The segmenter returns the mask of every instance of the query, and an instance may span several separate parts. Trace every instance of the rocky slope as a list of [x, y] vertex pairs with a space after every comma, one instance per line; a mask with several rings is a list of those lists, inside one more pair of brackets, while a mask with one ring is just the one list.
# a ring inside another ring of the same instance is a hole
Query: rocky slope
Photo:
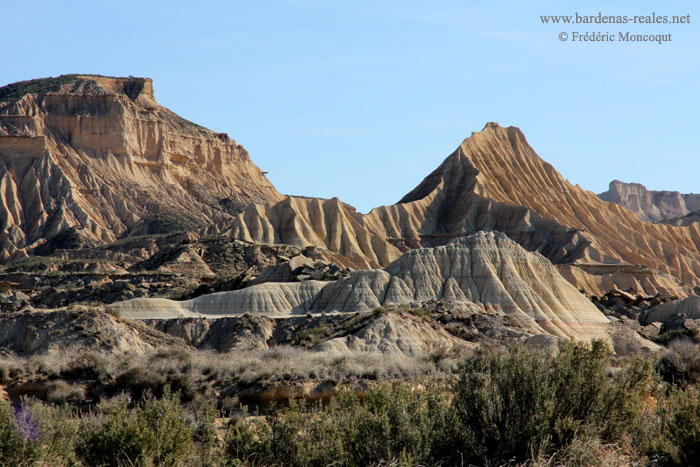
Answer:
[[700, 209], [689, 213], [683, 216], [670, 218], [659, 221], [660, 223], [668, 225], [681, 226], [688, 226], [695, 223], [700, 223]]
[[56, 248], [100, 244], [130, 234], [148, 234], [181, 229], [196, 230], [210, 224], [231, 222], [235, 214], [249, 204], [282, 199], [262, 171], [252, 163], [246, 151], [223, 133], [216, 133], [185, 120], [156, 102], [151, 79], [144, 78], [109, 78], [96, 76], [66, 75], [61, 77], [20, 82], [0, 88], [0, 263], [36, 251], [45, 254]]
[[300, 246], [311, 245], [329, 250], [341, 257], [333, 259], [339, 264], [357, 267], [386, 266], [407, 249], [446, 244], [450, 239], [481, 231], [501, 231], [530, 251], [538, 251], [556, 264], [575, 265], [566, 277], [578, 287], [592, 293], [603, 293], [613, 286], [633, 287], [644, 293], [687, 294], [687, 284], [696, 285], [700, 277], [700, 227], [696, 225], [680, 228], [643, 222], [632, 213], [618, 205], [601, 200], [594, 194], [571, 184], [534, 152], [519, 129], [490, 123], [481, 132], [472, 134], [428, 177], [395, 205], [379, 207], [364, 216], [336, 199], [328, 200], [289, 198], [276, 203], [250, 207], [238, 216], [226, 232], [236, 238], [257, 242], [280, 242]]
[[317, 281], [265, 283], [235, 291], [212, 294], [181, 302], [153, 298], [133, 299], [111, 305], [124, 317], [138, 319], [233, 316], [248, 313], [263, 316], [286, 316], [305, 313], [362, 312], [382, 306], [408, 305], [442, 299], [477, 306], [485, 311], [502, 313], [521, 323], [526, 329], [562, 337], [583, 338], [606, 335], [609, 322], [599, 310], [558, 273], [556, 269], [545, 257], [525, 250], [502, 234], [480, 232], [465, 239], [457, 239], [444, 246], [411, 250], [384, 269], [355, 271], [349, 278], [328, 282]]
[[141, 353], [148, 349], [173, 345], [185, 347], [185, 343], [180, 339], [167, 335], [141, 323], [124, 321], [106, 313], [88, 309], [63, 310], [51, 312], [26, 312], [19, 314], [0, 314], [0, 355], [12, 354], [25, 355], [56, 353], [60, 354], [72, 351], [93, 350], [108, 353], [130, 351]]
[[598, 195], [602, 200], [616, 203], [626, 208], [645, 221], [656, 222], [683, 217], [691, 213], [700, 211], [700, 194], [682, 194], [676, 191], [659, 191], [647, 190], [645, 186], [635, 183], [625, 183], [618, 180], [612, 180], [607, 191]]

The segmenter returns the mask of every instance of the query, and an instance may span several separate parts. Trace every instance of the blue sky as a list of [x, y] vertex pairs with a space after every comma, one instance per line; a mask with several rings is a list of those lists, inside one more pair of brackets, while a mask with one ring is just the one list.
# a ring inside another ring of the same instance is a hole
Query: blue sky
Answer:
[[[282, 193], [339, 198], [365, 212], [375, 206], [394, 203], [425, 177], [468, 136], [489, 121], [521, 127], [534, 149], [572, 182], [598, 193], [614, 178], [644, 183], [648, 188], [700, 192], [700, 148], [698, 144], [700, 100], [700, 16], [695, 2], [495, 1], [268, 1], [185, 2], [1, 1], [4, 47], [0, 70], [0, 84], [67, 73], [153, 77], [157, 101], [186, 118], [237, 139]], [[689, 25], [542, 25], [539, 16], [573, 14], [692, 15]], [[671, 43], [574, 43], [557, 39], [561, 31], [672, 34]]]

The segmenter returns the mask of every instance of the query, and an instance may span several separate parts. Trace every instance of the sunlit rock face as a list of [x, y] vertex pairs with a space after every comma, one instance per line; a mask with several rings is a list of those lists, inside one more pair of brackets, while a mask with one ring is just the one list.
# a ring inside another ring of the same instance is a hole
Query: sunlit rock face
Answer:
[[594, 194], [570, 183], [536, 154], [518, 128], [489, 123], [482, 131], [472, 134], [433, 172], [396, 204], [376, 208], [364, 216], [337, 199], [325, 200], [292, 197], [262, 206], [250, 207], [236, 218], [224, 231], [240, 239], [259, 242], [288, 243], [303, 247], [311, 245], [337, 254], [336, 263], [359, 268], [382, 267], [397, 259], [402, 251], [414, 248], [444, 245], [452, 239], [481, 231], [501, 231], [529, 251], [537, 251], [557, 265], [570, 265], [565, 276], [578, 288], [597, 295], [613, 287], [632, 288], [644, 294], [687, 295], [687, 286], [697, 285], [700, 274], [700, 223], [679, 227], [645, 222], [620, 205], [604, 201]]
[[0, 89], [0, 261], [26, 254], [67, 230], [78, 241], [90, 244], [110, 241], [127, 234], [155, 233], [180, 229], [190, 230], [232, 221], [235, 214], [251, 203], [274, 201], [282, 198], [243, 148], [225, 134], [214, 132], [183, 119], [156, 102], [151, 79], [144, 78], [112, 78], [92, 76], [68, 75], [60, 77], [16, 83]]
[[700, 211], [700, 194], [682, 194], [677, 191], [661, 191], [647, 190], [645, 186], [637, 183], [625, 183], [614, 179], [609, 185], [608, 191], [598, 194], [601, 199], [619, 204], [631, 211], [641, 219], [646, 221], [657, 222], [680, 218], [694, 212]]

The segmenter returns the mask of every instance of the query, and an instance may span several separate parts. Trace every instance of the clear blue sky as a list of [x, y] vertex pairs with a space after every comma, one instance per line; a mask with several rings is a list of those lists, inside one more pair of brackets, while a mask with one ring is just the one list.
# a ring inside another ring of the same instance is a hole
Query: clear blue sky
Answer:
[[[332, 1], [310, 0], [268, 1], [21, 1], [2, 0], [3, 50], [0, 66], [0, 84], [68, 73], [153, 77], [157, 101], [188, 119], [237, 139], [282, 193], [341, 198], [364, 212], [375, 206], [394, 203], [432, 171], [466, 137], [489, 121], [521, 127], [534, 149], [569, 180], [595, 192], [604, 191], [612, 178], [641, 182], [650, 188], [700, 192], [700, 33], [700, 12], [695, 1], [548, 1]], [[539, 16], [574, 14], [691, 15], [690, 25], [542, 25]], [[561, 31], [672, 33], [671, 43], [563, 43], [557, 38]]]

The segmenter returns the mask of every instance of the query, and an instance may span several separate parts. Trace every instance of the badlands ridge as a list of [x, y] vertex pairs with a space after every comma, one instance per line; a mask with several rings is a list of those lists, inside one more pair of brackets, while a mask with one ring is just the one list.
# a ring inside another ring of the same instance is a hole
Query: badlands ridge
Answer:
[[[322, 336], [313, 349], [346, 352], [358, 351], [421, 352], [437, 341], [470, 347], [484, 339], [512, 340], [613, 338], [623, 321], [629, 341], [642, 348], [654, 347], [641, 334], [642, 316], [652, 318], [658, 305], [658, 321], [670, 321], [682, 299], [700, 292], [700, 223], [691, 221], [699, 199], [693, 195], [657, 194], [616, 182], [601, 197], [570, 183], [532, 150], [521, 130], [492, 123], [463, 141], [434, 171], [395, 205], [378, 207], [365, 215], [339, 200], [280, 195], [242, 147], [228, 137], [187, 121], [156, 103], [151, 79], [69, 75], [17, 83], [0, 88], [0, 250], [3, 314], [12, 314], [0, 320], [0, 345], [24, 348], [13, 336], [27, 313], [27, 323], [48, 322], [32, 313], [58, 313], [67, 306], [107, 306], [110, 312], [146, 323], [152, 331], [126, 330], [119, 319], [95, 319], [121, 335], [150, 337], [133, 348], [143, 348], [176, 338], [193, 347], [215, 341], [218, 351], [301, 342], [299, 336]], [[237, 336], [226, 341], [210, 336], [214, 331]], [[257, 319], [254, 333], [246, 323], [252, 315]], [[70, 323], [64, 319], [60, 323], [66, 333]], [[350, 326], [346, 316], [359, 316]], [[47, 342], [40, 351], [54, 348]]]

